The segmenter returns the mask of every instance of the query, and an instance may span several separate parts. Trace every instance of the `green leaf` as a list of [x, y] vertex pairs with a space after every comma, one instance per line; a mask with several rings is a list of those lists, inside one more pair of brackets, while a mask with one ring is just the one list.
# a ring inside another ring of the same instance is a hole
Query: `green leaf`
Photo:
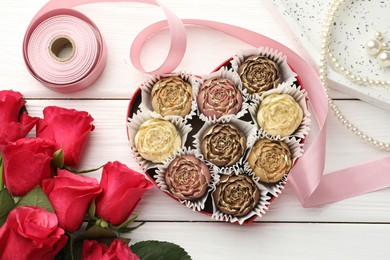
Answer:
[[84, 239], [91, 240], [98, 240], [99, 242], [99, 238], [118, 238], [117, 233], [111, 230], [94, 225], [89, 229], [84, 232], [77, 237], [76, 240], [86, 240]]
[[63, 168], [64, 164], [64, 154], [62, 149], [57, 150], [53, 155], [52, 158], [52, 162], [56, 169], [57, 168], [61, 168], [59, 169]]
[[24, 196], [17, 204], [19, 206], [35, 206], [43, 208], [52, 213], [54, 213], [54, 210], [48, 198], [41, 188], [40, 186], [36, 186], [36, 187]]
[[77, 170], [73, 168], [66, 166], [64, 166], [64, 170], [65, 169], [73, 173], [78, 174], [82, 174], [96, 171], [102, 168], [103, 167], [105, 166], [103, 165], [101, 166], [100, 166], [96, 168], [85, 170]]
[[139, 242], [135, 244], [130, 247], [134, 253], [138, 255], [141, 260], [157, 260], [155, 259], [162, 260], [191, 260], [191, 258], [185, 250], [181, 247], [175, 244], [167, 242], [148, 240], [150, 241], [145, 241]]
[[144, 224], [146, 223], [144, 222], [140, 223], [139, 225], [132, 227], [123, 227], [119, 229], [115, 229], [119, 232], [122, 233], [128, 233], [133, 231], [138, 228]]
[[0, 191], [0, 227], [3, 225], [10, 211], [14, 208], [15, 204], [15, 203], [12, 197], [8, 192], [6, 189]]
[[97, 226], [92, 226], [91, 228], [85, 231], [79, 235], [78, 236], [75, 240], [75, 248], [77, 252], [77, 247], [81, 245], [81, 248], [84, 240], [96, 240], [100, 243], [104, 243], [109, 246], [114, 240], [119, 238], [117, 233], [115, 231], [104, 228]]
[[136, 215], [132, 217], [121, 224], [117, 226], [113, 226], [113, 229], [118, 230], [126, 227], [131, 223], [135, 221], [137, 219], [138, 215]]

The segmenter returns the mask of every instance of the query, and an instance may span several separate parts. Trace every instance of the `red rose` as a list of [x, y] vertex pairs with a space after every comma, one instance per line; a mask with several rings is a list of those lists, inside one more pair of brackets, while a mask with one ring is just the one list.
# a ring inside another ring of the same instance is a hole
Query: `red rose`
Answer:
[[82, 223], [85, 215], [91, 203], [102, 190], [98, 184], [96, 179], [84, 176], [79, 176], [65, 170], [58, 170], [58, 175], [51, 179], [44, 180], [42, 184], [42, 189], [48, 197], [54, 209], [59, 221], [59, 226], [65, 229], [66, 231], [71, 232], [78, 230]]
[[98, 243], [97, 241], [91, 241], [85, 240], [83, 245], [82, 256], [82, 260], [139, 260], [139, 257], [131, 251], [131, 250], [125, 242], [118, 239], [113, 241], [108, 248], [107, 245]]
[[4, 182], [9, 192], [15, 196], [22, 196], [24, 195], [36, 186], [41, 184], [42, 180], [52, 177], [53, 170], [51, 164], [52, 156], [55, 151], [54, 143], [40, 138], [24, 138], [16, 141], [16, 142], [7, 144], [4, 148], [3, 153], [3, 159], [4, 163], [3, 176]]
[[25, 112], [21, 115], [20, 119], [20, 123], [16, 122], [0, 123], [0, 152], [3, 150], [5, 145], [9, 143], [17, 141], [17, 140], [26, 136], [36, 124], [38, 120], [38, 118], [28, 116], [26, 112]]
[[53, 106], [49, 106], [43, 110], [44, 118], [39, 120], [37, 127], [37, 137], [49, 140], [54, 140], [56, 143], [56, 148], [57, 150], [62, 148], [64, 153], [64, 159], [65, 165], [74, 165], [79, 163], [89, 134], [94, 129], [94, 125], [92, 123], [94, 119], [85, 111], [79, 111], [72, 109], [67, 109]]
[[143, 175], [130, 169], [125, 165], [117, 161], [113, 162], [109, 162], [104, 166], [100, 184], [102, 186], [103, 190], [96, 200], [96, 214], [98, 217], [115, 225], [119, 225], [126, 221], [131, 214], [146, 190], [152, 188], [153, 184], [147, 180]]
[[2, 151], [5, 144], [15, 141], [26, 136], [31, 129], [36, 125], [37, 119], [28, 116], [26, 112], [21, 115], [19, 123], [19, 117], [22, 107], [25, 105], [26, 101], [22, 99], [22, 93], [16, 92], [9, 90], [0, 91], [0, 151]]
[[18, 92], [16, 92], [9, 90], [2, 90], [4, 91], [0, 91], [0, 124], [4, 123], [17, 122], [18, 122], [18, 118], [20, 113], [21, 108], [25, 105], [26, 101], [22, 99], [22, 94]]
[[26, 207], [20, 206], [10, 212], [5, 223], [0, 230], [0, 259], [5, 260], [25, 259], [34, 260], [53, 259], [66, 244], [67, 240], [64, 230], [57, 226], [58, 222], [56, 215], [49, 212], [44, 209], [37, 207]]
[[139, 260], [139, 257], [135, 254], [133, 253], [129, 247], [124, 241], [117, 239], [112, 242], [108, 250], [103, 256], [102, 260], [126, 260], [124, 259], [131, 260]]
[[83, 244], [82, 253], [82, 260], [101, 260], [104, 254], [108, 249], [108, 246], [105, 244], [97, 242], [99, 241], [93, 240], [84, 240]]

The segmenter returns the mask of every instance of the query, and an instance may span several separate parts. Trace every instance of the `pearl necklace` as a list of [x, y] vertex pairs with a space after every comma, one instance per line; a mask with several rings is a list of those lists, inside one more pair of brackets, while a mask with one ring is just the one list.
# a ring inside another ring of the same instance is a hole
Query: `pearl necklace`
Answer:
[[390, 85], [390, 80], [371, 79], [367, 77], [362, 77], [352, 74], [354, 73], [343, 66], [341, 64], [337, 59], [331, 52], [329, 48], [328, 49], [328, 57], [331, 62], [332, 62], [333, 68], [342, 74], [351, 81], [359, 85], [365, 85], [382, 86], [384, 87]]
[[[327, 82], [328, 57], [333, 61], [338, 64], [337, 60], [334, 58], [329, 49], [329, 45], [333, 22], [334, 24], [335, 15], [338, 10], [345, 0], [332, 0], [329, 9], [324, 19], [322, 31], [322, 35], [321, 52], [319, 67], [319, 75], [320, 79], [325, 91], [328, 100], [329, 106], [339, 121], [348, 129], [365, 142], [375, 147], [386, 151], [390, 151], [390, 143], [383, 142], [375, 139], [367, 135], [346, 119], [330, 96], [328, 87]], [[339, 65], [338, 69], [342, 72], [351, 80], [355, 82], [366, 83], [370, 84], [383, 85], [390, 84], [390, 81], [384, 81], [372, 80], [355, 76], [350, 71], [346, 70], [343, 66]]]

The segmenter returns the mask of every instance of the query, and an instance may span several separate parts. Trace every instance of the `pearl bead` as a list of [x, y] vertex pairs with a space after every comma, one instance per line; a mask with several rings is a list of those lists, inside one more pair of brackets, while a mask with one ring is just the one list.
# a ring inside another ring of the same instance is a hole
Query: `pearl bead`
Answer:
[[380, 66], [385, 67], [389, 67], [390, 65], [390, 51], [383, 51], [378, 55], [377, 60]]
[[383, 39], [383, 36], [381, 32], [376, 32], [375, 34], [375, 38], [380, 41], [381, 40]]
[[382, 47], [381, 44], [378, 40], [375, 39], [371, 39], [366, 42], [365, 47], [367, 54], [371, 55], [375, 55], [379, 53]]

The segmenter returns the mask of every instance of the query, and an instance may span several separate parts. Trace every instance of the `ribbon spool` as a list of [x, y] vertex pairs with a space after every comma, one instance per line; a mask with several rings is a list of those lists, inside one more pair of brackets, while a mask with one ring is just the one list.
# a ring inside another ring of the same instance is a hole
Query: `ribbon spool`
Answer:
[[43, 85], [57, 92], [66, 93], [74, 92], [85, 88], [91, 85], [99, 78], [103, 71], [107, 60], [107, 49], [101, 34], [93, 21], [83, 14], [70, 8], [78, 5], [101, 2], [137, 2], [151, 4], [158, 6], [163, 10], [167, 18], [171, 36], [171, 43], [169, 52], [165, 61], [158, 69], [149, 72], [144, 70], [140, 61], [140, 53], [130, 57], [135, 67], [139, 70], [146, 73], [157, 73], [170, 72], [178, 66], [185, 52], [186, 44], [186, 36], [184, 26], [180, 19], [156, 0], [86, 0], [75, 0], [69, 1], [51, 0], [34, 17], [25, 34], [23, 45], [23, 55], [27, 68], [31, 75]]
[[107, 55], [106, 47], [103, 39], [95, 24], [87, 17], [79, 12], [71, 9], [58, 9], [46, 13], [34, 22], [30, 26], [26, 33], [23, 45], [24, 58], [29, 72], [42, 84], [56, 91], [65, 93], [80, 90], [93, 84], [103, 72], [106, 63]]

